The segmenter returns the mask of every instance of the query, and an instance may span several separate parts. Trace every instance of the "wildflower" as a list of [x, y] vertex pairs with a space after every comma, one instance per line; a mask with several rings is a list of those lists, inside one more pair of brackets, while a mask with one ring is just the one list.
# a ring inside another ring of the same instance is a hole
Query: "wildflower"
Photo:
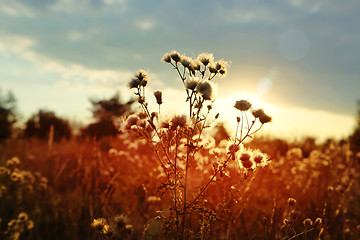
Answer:
[[140, 81], [139, 85], [144, 87], [146, 86], [149, 80], [148, 76], [145, 70], [139, 70], [137, 74], [134, 76]]
[[105, 224], [107, 225], [104, 225], [101, 232], [102, 232], [102, 234], [109, 236], [113, 235], [112, 234], [112, 232], [109, 225]]
[[253, 162], [249, 160], [247, 161], [243, 161], [241, 162], [244, 168], [250, 169], [253, 165]]
[[128, 85], [130, 89], [134, 88], [138, 88], [140, 84], [140, 80], [136, 78], [135, 78], [131, 79], [131, 80], [128, 84]]
[[178, 62], [182, 59], [181, 58], [180, 54], [176, 51], [174, 49], [170, 55], [172, 60], [176, 61], [174, 62]]
[[174, 129], [176, 129], [179, 125], [179, 127], [183, 127], [186, 126], [187, 122], [187, 118], [186, 115], [175, 115], [171, 120], [173, 130]]
[[206, 66], [210, 63], [212, 63], [214, 59], [213, 54], [207, 53], [202, 53], [198, 55], [197, 60], [199, 60], [202, 64]]
[[252, 114], [255, 118], [259, 118], [264, 115], [265, 115], [265, 113], [263, 109], [256, 109], [258, 110], [254, 110], [253, 109]]
[[227, 68], [228, 62], [227, 62], [222, 59], [215, 63], [215, 67], [217, 71], [218, 69], [218, 73], [219, 72], [221, 76], [225, 76], [227, 73]]
[[16, 172], [14, 172], [10, 175], [10, 179], [15, 182], [21, 181], [20, 180], [20, 174]]
[[306, 218], [303, 223], [306, 228], [310, 228], [311, 227], [313, 223], [311, 219], [307, 218]]
[[26, 229], [29, 230], [33, 229], [34, 225], [34, 222], [31, 220], [29, 220], [28, 222], [27, 220]]
[[246, 100], [239, 100], [241, 101], [236, 101], [234, 107], [239, 110], [242, 111], [246, 111], [250, 109], [252, 105], [251, 103]]
[[242, 153], [240, 157], [240, 160], [243, 162], [249, 161], [250, 159], [250, 154], [246, 153]]
[[9, 169], [3, 166], [0, 166], [0, 176], [3, 175], [9, 174]]
[[163, 103], [162, 100], [162, 91], [158, 90], [153, 93], [156, 99], [157, 103], [158, 105], [159, 103], [159, 105]]
[[213, 86], [210, 82], [205, 80], [206, 81], [199, 82], [196, 87], [196, 91], [200, 93], [202, 96], [204, 100], [211, 100], [213, 96]]
[[292, 198], [290, 198], [288, 199], [288, 203], [290, 206], [294, 206], [296, 204], [296, 200]]
[[211, 64], [210, 66], [209, 64], [209, 69], [210, 73], [212, 73], [216, 74], [218, 71], [215, 66]]
[[191, 68], [195, 70], [199, 71], [201, 66], [201, 62], [197, 59], [196, 59], [192, 61], [190, 65], [190, 69]]
[[182, 55], [181, 58], [180, 62], [185, 68], [189, 68], [192, 62], [192, 59], [191, 58], [184, 55]]
[[199, 79], [196, 77], [190, 77], [189, 80], [186, 81], [185, 84], [186, 89], [195, 90], [195, 89], [199, 82]]
[[254, 157], [254, 161], [258, 164], [260, 164], [261, 163], [263, 159], [263, 155], [257, 155]]
[[265, 114], [261, 116], [260, 117], [259, 119], [262, 124], [264, 124], [272, 121], [272, 117], [266, 114]]
[[170, 121], [169, 120], [165, 120], [160, 123], [160, 128], [170, 128]]
[[131, 126], [136, 125], [139, 120], [139, 119], [136, 115], [132, 115], [128, 117], [126, 123], [126, 127], [128, 130]]
[[18, 219], [23, 222], [27, 221], [29, 218], [27, 214], [28, 213], [22, 212], [18, 215]]
[[114, 217], [114, 220], [118, 228], [120, 228], [120, 229], [126, 225], [129, 221], [128, 217], [126, 215], [122, 214], [120, 215], [118, 215]]
[[96, 228], [99, 230], [102, 230], [107, 223], [106, 219], [102, 218], [96, 218], [98, 219], [93, 219], [93, 222], [91, 223], [91, 227]]
[[240, 148], [238, 144], [232, 144], [228, 146], [228, 149], [229, 153], [236, 153]]
[[162, 57], [162, 61], [167, 63], [171, 63], [171, 57], [169, 53], [168, 53], [164, 54], [164, 56]]

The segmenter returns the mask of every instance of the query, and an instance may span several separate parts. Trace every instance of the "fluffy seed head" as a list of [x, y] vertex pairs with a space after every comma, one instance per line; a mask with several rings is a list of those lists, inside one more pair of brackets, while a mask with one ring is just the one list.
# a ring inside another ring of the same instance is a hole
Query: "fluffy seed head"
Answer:
[[214, 59], [213, 54], [207, 53], [202, 53], [198, 55], [197, 60], [199, 60], [202, 64], [206, 66], [210, 63], [212, 63]]
[[170, 55], [172, 60], [176, 61], [174, 62], [179, 62], [181, 60], [181, 56], [177, 51], [173, 50]]
[[162, 91], [158, 90], [153, 93], [156, 99], [157, 103], [158, 105], [159, 103], [159, 105], [163, 103], [162, 100]]
[[250, 169], [253, 165], [253, 162], [249, 160], [247, 161], [243, 161], [241, 162], [244, 168]]
[[228, 146], [228, 151], [231, 153], [237, 153], [235, 152], [239, 151], [240, 148], [238, 144], [232, 144]]
[[162, 61], [167, 63], [171, 63], [171, 57], [169, 53], [165, 53], [163, 57], [162, 56]]
[[186, 126], [187, 122], [187, 118], [186, 115], [175, 115], [171, 120], [173, 130], [174, 129], [176, 129], [179, 125], [179, 127], [183, 127]]
[[186, 56], [187, 55], [182, 55], [181, 58], [180, 62], [184, 67], [189, 68], [192, 62], [192, 59], [191, 58]]
[[288, 203], [290, 206], [294, 206], [296, 204], [296, 200], [292, 198], [290, 198], [288, 199]]
[[206, 81], [199, 82], [196, 87], [196, 91], [202, 95], [203, 99], [207, 100], [211, 100], [213, 97], [213, 86], [209, 81], [205, 80]]
[[260, 117], [259, 119], [262, 124], [264, 124], [272, 121], [272, 117], [266, 114], [265, 114], [261, 116]]
[[311, 219], [307, 218], [306, 218], [303, 223], [305, 224], [303, 225], [307, 228], [310, 228], [311, 227], [313, 223]]
[[240, 160], [243, 162], [249, 161], [251, 156], [249, 155], [251, 154], [246, 153], [242, 153], [240, 157]]
[[27, 221], [29, 218], [27, 214], [28, 213], [22, 212], [18, 215], [18, 219], [23, 222]]
[[190, 65], [191, 68], [195, 70], [199, 71], [201, 66], [201, 62], [197, 59], [196, 59], [192, 61]]
[[209, 69], [210, 73], [217, 73], [218, 71], [214, 65], [212, 63], [210, 66], [209, 64]]
[[265, 113], [263, 109], [257, 109], [252, 111], [252, 115], [256, 118], [260, 118], [261, 116], [265, 115]]
[[246, 111], [250, 109], [252, 105], [251, 103], [246, 100], [239, 100], [241, 101], [236, 101], [235, 105], [233, 106], [237, 109], [241, 111]]
[[258, 164], [260, 164], [262, 162], [263, 158], [263, 156], [261, 155], [257, 155], [254, 157], [254, 161]]
[[195, 89], [199, 82], [199, 79], [196, 77], [190, 77], [185, 83], [185, 87], [190, 90], [195, 90]]

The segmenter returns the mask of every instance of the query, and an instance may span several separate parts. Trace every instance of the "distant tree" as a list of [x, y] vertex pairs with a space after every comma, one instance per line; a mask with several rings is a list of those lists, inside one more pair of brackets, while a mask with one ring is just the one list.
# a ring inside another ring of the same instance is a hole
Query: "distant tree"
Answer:
[[0, 142], [1, 142], [7, 139], [11, 136], [13, 124], [16, 122], [16, 116], [15, 112], [16, 104], [16, 100], [13, 94], [9, 91], [6, 95], [2, 96], [1, 88], [0, 90]]
[[118, 130], [114, 127], [113, 122], [114, 117], [118, 117], [123, 116], [130, 114], [131, 106], [134, 102], [134, 100], [131, 100], [125, 103], [121, 103], [120, 95], [121, 94], [117, 93], [108, 99], [104, 99], [100, 100], [90, 99], [92, 106], [91, 110], [94, 118], [96, 122], [89, 125], [82, 130], [82, 136], [88, 136], [92, 137], [99, 138], [106, 136], [115, 136], [118, 134]]
[[351, 149], [354, 152], [360, 152], [360, 99], [357, 103], [357, 118], [356, 116], [357, 123], [353, 133], [351, 135], [349, 139], [350, 139]]
[[56, 116], [54, 112], [45, 110], [39, 110], [39, 112], [31, 117], [26, 123], [26, 127], [24, 131], [24, 137], [29, 138], [36, 137], [34, 138], [45, 139], [49, 138], [49, 133], [51, 126], [53, 126], [54, 136], [54, 141], [59, 141], [63, 139], [69, 139], [71, 136], [71, 129], [69, 123], [65, 120]]

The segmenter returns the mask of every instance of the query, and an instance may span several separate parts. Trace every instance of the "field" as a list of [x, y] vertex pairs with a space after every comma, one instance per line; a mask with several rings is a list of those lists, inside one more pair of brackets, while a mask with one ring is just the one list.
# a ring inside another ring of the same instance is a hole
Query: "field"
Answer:
[[[176, 229], [174, 221], [173, 191], [171, 186], [166, 186], [166, 177], [148, 144], [131, 133], [124, 133], [115, 138], [84, 142], [72, 140], [56, 143], [50, 149], [46, 141], [32, 140], [14, 140], [1, 147], [0, 165], [1, 195], [0, 201], [1, 217], [1, 238], [19, 239], [169, 239], [176, 235]], [[236, 161], [231, 161], [219, 181], [212, 182], [188, 215], [185, 230], [190, 239], [357, 239], [360, 235], [359, 180], [359, 156], [350, 152], [348, 143], [344, 142], [340, 144], [333, 142], [313, 150], [305, 156], [300, 148], [290, 148], [283, 156], [273, 142], [261, 144], [272, 151], [271, 162], [267, 165], [248, 172], [241, 168]], [[193, 170], [189, 172], [189, 181], [194, 188], [187, 194], [195, 195], [197, 187], [207, 181], [214, 169], [213, 164], [218, 156], [226, 155], [226, 146], [223, 141], [217, 144], [207, 139], [192, 166]], [[113, 234], [109, 236], [103, 228], [91, 229], [92, 220], [106, 217]], [[27, 216], [23, 219], [18, 218], [21, 213]], [[14, 177], [15, 172], [20, 176]]]

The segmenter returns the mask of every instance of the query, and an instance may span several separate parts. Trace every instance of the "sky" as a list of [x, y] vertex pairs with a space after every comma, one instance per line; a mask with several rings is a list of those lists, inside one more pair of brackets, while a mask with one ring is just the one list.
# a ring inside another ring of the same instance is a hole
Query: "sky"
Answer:
[[221, 121], [225, 121], [230, 129], [235, 123], [236, 110], [232, 107], [236, 100], [247, 99], [273, 116], [273, 122], [262, 131], [271, 136], [296, 138], [306, 136], [312, 136], [324, 139], [329, 137], [340, 138], [348, 136], [355, 125], [356, 101], [360, 99], [360, 25], [360, 0], [339, 1], [335, 0], [262, 0], [211, 0], [185, 1], [171, 0], [164, 1], [130, 0], [0, 0], [0, 87], [2, 92], [11, 90], [16, 97], [18, 110], [25, 120], [40, 109], [48, 109], [65, 118], [88, 123], [92, 121], [90, 98], [109, 98], [118, 90], [124, 102], [134, 94], [127, 87], [127, 83], [135, 72], [141, 68], [149, 71], [151, 79], [150, 90], [162, 89], [164, 93], [164, 110], [169, 114], [183, 111], [185, 95], [179, 78], [171, 67], [161, 62], [163, 54], [172, 50], [194, 57], [203, 52], [213, 53], [216, 59], [223, 59], [231, 62], [227, 77], [216, 79], [217, 93], [214, 111], [219, 111]]

